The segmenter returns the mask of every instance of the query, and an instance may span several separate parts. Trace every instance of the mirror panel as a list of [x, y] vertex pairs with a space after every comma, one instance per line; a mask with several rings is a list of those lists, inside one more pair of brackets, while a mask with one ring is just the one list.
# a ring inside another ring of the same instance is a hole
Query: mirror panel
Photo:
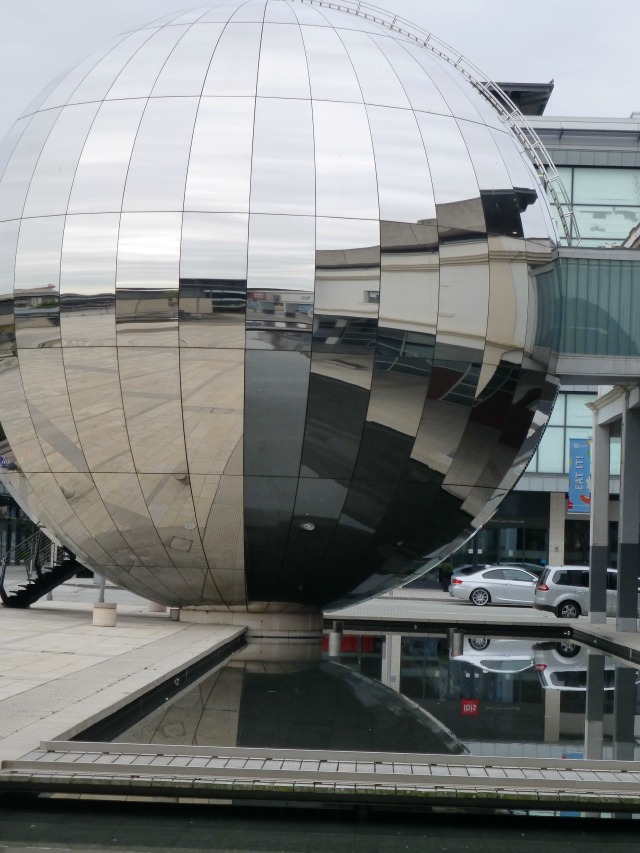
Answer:
[[252, 167], [250, 210], [257, 213], [308, 214], [313, 215], [315, 211], [315, 176], [313, 124], [311, 102], [293, 99], [257, 98], [256, 105]]
[[180, 573], [185, 582], [192, 587], [196, 595], [200, 595], [205, 578], [206, 562], [196, 523], [195, 511], [188, 477], [178, 478], [171, 474], [139, 474], [140, 485], [150, 517], [173, 565], [182, 570]]
[[189, 161], [184, 206], [185, 210], [199, 211], [246, 212], [248, 208], [251, 174], [251, 162], [255, 103], [253, 98], [202, 98], [199, 107]]
[[123, 565], [129, 559], [128, 568], [130, 572], [137, 566], [148, 566], [152, 572], [151, 587], [157, 582], [163, 585], [165, 579], [168, 587], [172, 588], [172, 580], [175, 570], [151, 519], [137, 475], [132, 473], [110, 473], [94, 472], [93, 477], [97, 489], [112, 518], [115, 528], [119, 531], [127, 546], [129, 553], [123, 549]]
[[90, 130], [77, 166], [68, 206], [68, 213], [99, 213], [109, 211], [120, 211], [127, 173], [135, 140], [146, 103], [144, 99], [135, 100], [107, 102], [102, 103]]
[[179, 357], [178, 348], [146, 348], [118, 347], [118, 358], [125, 419], [136, 472], [141, 473], [170, 473], [180, 477], [187, 473], [186, 454], [181, 410]]
[[244, 468], [247, 478], [279, 478], [298, 477], [304, 434], [310, 367], [309, 354], [300, 352], [260, 351], [250, 351], [246, 352], [245, 386]]
[[153, 98], [148, 101], [137, 134], [128, 170], [122, 207], [123, 211], [181, 210], [184, 201], [185, 181], [198, 102], [197, 98], [180, 97], [176, 98]]
[[[301, 28], [307, 58], [311, 90], [311, 95], [314, 101], [322, 101], [363, 102], [363, 97], [359, 82], [344, 45], [337, 32], [326, 26], [303, 26]], [[300, 6], [296, 10], [297, 14], [308, 7]]]
[[313, 308], [313, 352], [354, 353], [373, 352], [377, 332], [380, 295], [380, 223], [376, 220], [357, 220], [317, 217], [316, 222], [316, 237], [315, 302]]
[[16, 252], [19, 232], [20, 222], [15, 220], [7, 222], [0, 223], [0, 357], [12, 354], [15, 349], [14, 289]]
[[[18, 470], [35, 472], [48, 470], [48, 464], [35, 431], [26, 400], [17, 357], [6, 356], [0, 359], [0, 378], [3, 390], [3, 400], [0, 421], [9, 447], [2, 452], [15, 462], [19, 461]], [[18, 488], [23, 481], [19, 476], [18, 481], [12, 480], [12, 485]], [[10, 476], [8, 470], [3, 476]]]
[[87, 135], [98, 109], [97, 103], [65, 107], [61, 113], [47, 138], [36, 165], [26, 198], [23, 215], [29, 217], [53, 215], [66, 213], [71, 189], [75, 173]]
[[198, 24], [189, 28], [169, 56], [160, 73], [151, 92], [151, 97], [171, 97], [200, 96], [212, 56], [223, 28], [222, 23]]
[[160, 72], [174, 48], [187, 30], [187, 26], [166, 26], [161, 28], [146, 41], [123, 68], [106, 95], [106, 100], [119, 100], [131, 98], [148, 98]]
[[411, 54], [405, 49], [404, 42], [391, 38], [378, 35], [370, 36], [372, 40], [392, 65], [413, 109], [429, 113], [436, 113], [442, 115], [450, 115], [451, 111], [438, 88]]
[[22, 349], [19, 356], [20, 372], [30, 415], [51, 472], [87, 472], [88, 468], [77, 434], [70, 402], [61, 350], [33, 349]]
[[103, 100], [118, 75], [145, 42], [156, 33], [157, 29], [150, 28], [132, 32], [116, 44], [86, 75], [68, 99], [69, 104], [85, 103]]
[[57, 110], [51, 110], [36, 114], [30, 121], [28, 126], [20, 138], [7, 164], [0, 186], [0, 221], [14, 219], [21, 217], [24, 207], [25, 201], [31, 180], [43, 147], [61, 111]]
[[376, 165], [381, 219], [399, 222], [421, 222], [434, 219], [436, 214], [435, 198], [423, 141], [413, 112], [408, 110], [393, 110], [389, 108], [366, 106], [371, 129]]
[[392, 107], [409, 108], [410, 104], [405, 91], [394, 70], [383, 53], [367, 33], [344, 29], [340, 33], [340, 37], [348, 53], [360, 85], [365, 103]]
[[63, 346], [114, 346], [116, 342], [115, 317], [115, 288], [116, 262], [120, 216], [115, 213], [67, 216], [66, 221], [62, 249], [60, 279], [60, 326]]
[[116, 285], [116, 324], [119, 346], [178, 346], [178, 296], [181, 218], [181, 213], [122, 213], [118, 245], [118, 259]]
[[378, 195], [375, 162], [369, 125], [365, 105], [329, 102], [313, 102], [316, 168], [316, 193], [317, 215], [369, 219], [379, 217]]
[[245, 355], [243, 350], [211, 350], [194, 348], [182, 351], [180, 361], [183, 421], [189, 473], [205, 476], [242, 473], [242, 461], [244, 410]]
[[115, 347], [71, 347], [63, 349], [64, 368], [71, 409], [80, 444], [90, 471], [115, 472], [125, 472], [133, 470], [133, 461], [124, 413], [117, 351]]
[[246, 307], [248, 219], [247, 214], [223, 213], [184, 213], [180, 267], [180, 346], [244, 348]]
[[224, 28], [212, 57], [202, 92], [203, 97], [214, 96], [255, 96], [256, 92], [260, 45], [262, 34], [262, 25], [257, 23], [229, 23]]
[[257, 93], [261, 97], [290, 98], [310, 99], [309, 78], [305, 51], [299, 27], [264, 23], [260, 52]]
[[17, 344], [21, 349], [60, 346], [59, 286], [61, 250], [65, 217], [47, 217], [22, 220], [16, 253], [15, 272], [14, 306]]
[[272, 330], [280, 332], [307, 333], [311, 331], [314, 284], [315, 224], [314, 217], [292, 216], [275, 216], [252, 214], [250, 218], [247, 293], [247, 330], [253, 332]]

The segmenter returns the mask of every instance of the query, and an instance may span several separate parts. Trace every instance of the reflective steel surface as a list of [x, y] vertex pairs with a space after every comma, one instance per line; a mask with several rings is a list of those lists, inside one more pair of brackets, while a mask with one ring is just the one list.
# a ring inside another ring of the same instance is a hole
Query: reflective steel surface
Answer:
[[388, 589], [449, 552], [488, 519], [525, 467], [545, 425], [556, 391], [550, 347], [537, 345], [539, 290], [546, 280], [531, 273], [549, 261], [556, 240], [542, 187], [517, 140], [481, 96], [450, 66], [399, 33], [354, 15], [289, 0], [235, 0], [172, 16], [127, 35], [75, 70], [17, 123], [0, 183], [0, 349], [2, 452], [20, 467], [1, 474], [17, 501], [87, 564], [134, 591], [165, 604], [264, 609], [355, 601]]

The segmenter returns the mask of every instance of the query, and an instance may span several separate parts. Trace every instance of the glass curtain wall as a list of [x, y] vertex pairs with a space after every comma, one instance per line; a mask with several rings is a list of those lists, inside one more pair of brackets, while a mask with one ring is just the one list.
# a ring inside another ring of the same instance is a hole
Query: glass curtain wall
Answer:
[[[640, 221], [640, 170], [627, 168], [568, 167], [557, 167], [573, 207], [581, 237], [581, 246], [594, 247], [613, 246], [622, 242]], [[563, 237], [561, 243], [567, 244]], [[558, 219], [556, 226], [560, 224]]]
[[[563, 474], [569, 475], [569, 439], [574, 438], [590, 438], [592, 434], [592, 414], [586, 404], [596, 399], [596, 393], [560, 393], [558, 397], [542, 440], [525, 473]], [[620, 438], [611, 438], [610, 471], [611, 476], [618, 476], [620, 472]]]

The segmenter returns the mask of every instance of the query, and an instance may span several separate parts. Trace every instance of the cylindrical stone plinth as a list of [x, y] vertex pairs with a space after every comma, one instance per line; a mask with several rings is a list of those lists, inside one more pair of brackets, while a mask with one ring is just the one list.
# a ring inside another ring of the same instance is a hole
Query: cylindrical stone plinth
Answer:
[[100, 627], [113, 627], [116, 625], [117, 611], [117, 603], [109, 603], [101, 602], [93, 604], [93, 625]]
[[296, 605], [272, 604], [273, 612], [224, 610], [202, 607], [185, 607], [180, 609], [180, 621], [209, 624], [243, 626], [247, 628], [245, 636], [247, 648], [239, 653], [243, 660], [294, 661], [308, 661], [319, 660], [322, 652], [323, 614], [319, 611], [308, 609], [292, 609]]

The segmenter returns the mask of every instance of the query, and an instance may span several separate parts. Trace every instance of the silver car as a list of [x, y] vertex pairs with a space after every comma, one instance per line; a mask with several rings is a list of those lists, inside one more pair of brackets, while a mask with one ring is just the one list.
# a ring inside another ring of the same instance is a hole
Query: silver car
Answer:
[[[550, 611], [560, 618], [575, 618], [589, 613], [589, 590], [590, 574], [589, 567], [581, 566], [551, 566], [544, 570], [536, 589], [533, 605], [535, 609]], [[617, 604], [617, 570], [609, 568], [607, 574], [606, 611], [607, 615], [615, 615]]]
[[461, 654], [455, 654], [450, 650], [450, 660], [458, 662], [465, 662], [483, 671], [501, 674], [522, 672], [533, 666], [533, 651], [531, 641], [507, 638], [469, 637], [464, 636]]
[[532, 571], [519, 566], [497, 565], [495, 566], [469, 567], [454, 571], [449, 588], [450, 595], [455, 598], [468, 601], [477, 606], [484, 606], [490, 603], [508, 605], [533, 605], [535, 588], [538, 581], [538, 575]]
[[[534, 644], [533, 648], [534, 656], [534, 667], [538, 674], [541, 686], [545, 689], [551, 689], [567, 691], [587, 691], [587, 677], [588, 649], [568, 640], [557, 642], [545, 642]], [[615, 662], [611, 657], [605, 656], [604, 690], [613, 690], [615, 683]]]

